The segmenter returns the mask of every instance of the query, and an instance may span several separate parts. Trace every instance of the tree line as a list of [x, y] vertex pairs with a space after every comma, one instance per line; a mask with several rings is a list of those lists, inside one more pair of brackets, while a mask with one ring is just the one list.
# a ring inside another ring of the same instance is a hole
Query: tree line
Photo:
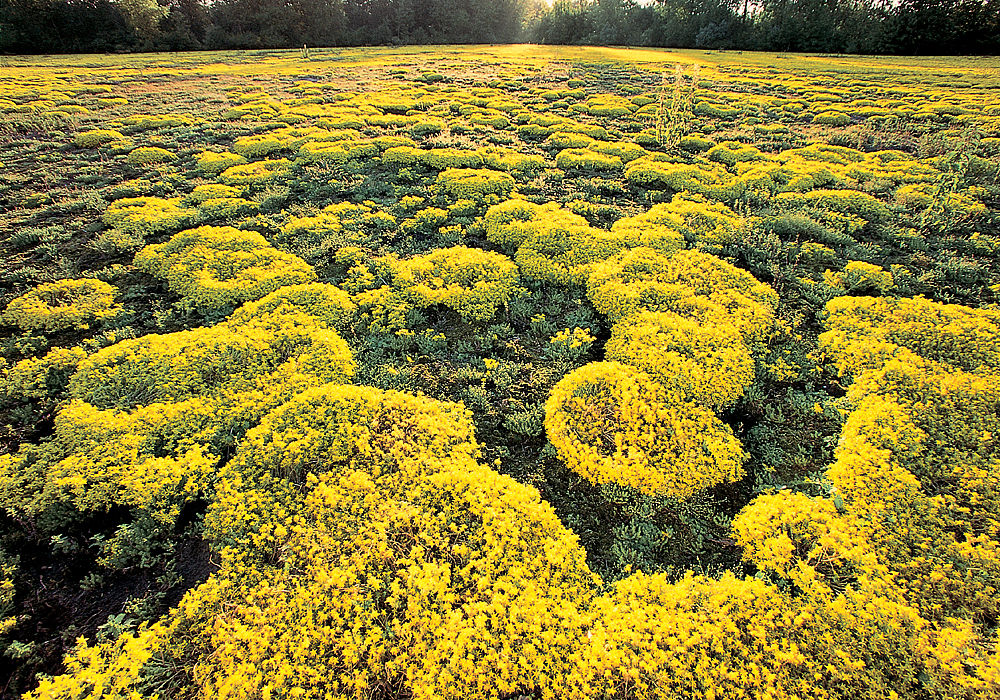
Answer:
[[656, 0], [641, 4], [632, 0], [557, 0], [551, 9], [539, 18], [533, 28], [533, 38], [540, 43], [657, 46], [718, 49], [885, 54], [996, 54], [1000, 48], [1000, 0]]
[[0, 4], [0, 53], [44, 53], [282, 48], [304, 46], [536, 42], [548, 44], [581, 44], [880, 54], [996, 54], [1000, 48], [1000, 0], [651, 0], [557, 0], [551, 7], [542, 0], [3, 0]]

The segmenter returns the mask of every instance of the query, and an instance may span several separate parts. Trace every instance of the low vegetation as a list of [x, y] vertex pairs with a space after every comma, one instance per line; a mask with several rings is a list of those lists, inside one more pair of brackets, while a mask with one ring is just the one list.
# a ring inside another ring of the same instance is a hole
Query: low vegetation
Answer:
[[766, 698], [968, 700], [1000, 697], [997, 632], [1000, 577], [1000, 298], [1000, 86], [994, 60], [828, 58], [628, 49], [454, 48], [11, 59], [0, 67], [0, 372], [0, 646], [6, 698]]

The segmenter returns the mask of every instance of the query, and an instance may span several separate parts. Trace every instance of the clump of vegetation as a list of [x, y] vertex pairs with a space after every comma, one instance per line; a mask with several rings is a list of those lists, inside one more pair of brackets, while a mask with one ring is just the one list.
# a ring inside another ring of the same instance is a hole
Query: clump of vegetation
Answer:
[[39, 330], [55, 332], [71, 328], [88, 329], [90, 323], [112, 318], [122, 311], [121, 305], [114, 302], [118, 290], [112, 285], [97, 279], [69, 279], [39, 285], [30, 291], [17, 297], [8, 304], [3, 316], [4, 322], [28, 331]]
[[283, 286], [315, 280], [314, 271], [300, 258], [274, 249], [260, 233], [243, 231], [230, 227], [203, 226], [178, 233], [165, 243], [147, 246], [135, 256], [136, 268], [165, 280], [169, 288], [195, 307], [205, 309], [232, 308], [246, 301], [256, 300]]

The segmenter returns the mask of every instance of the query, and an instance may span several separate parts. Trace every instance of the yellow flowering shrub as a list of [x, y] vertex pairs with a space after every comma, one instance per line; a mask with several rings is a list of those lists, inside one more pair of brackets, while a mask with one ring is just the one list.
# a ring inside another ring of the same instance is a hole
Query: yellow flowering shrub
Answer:
[[[489, 241], [498, 245], [508, 252], [514, 252], [535, 230], [535, 220], [544, 217], [550, 212], [560, 211], [562, 215], [575, 216], [571, 212], [560, 209], [558, 203], [551, 202], [541, 206], [523, 199], [510, 199], [489, 208], [483, 218], [483, 224]], [[586, 227], [587, 223], [581, 216], [568, 220], [573, 225]]]
[[411, 142], [406, 144], [392, 145], [383, 149], [382, 158], [382, 164], [396, 168], [411, 167], [421, 163], [424, 151]]
[[[209, 494], [219, 456], [233, 448], [233, 443], [268, 411], [310, 386], [351, 380], [356, 370], [350, 350], [338, 334], [321, 321], [286, 306], [278, 314], [250, 313], [216, 326], [123, 341], [78, 361], [78, 366], [69, 383], [69, 395], [74, 399], [56, 415], [54, 439], [41, 447], [29, 445], [0, 461], [0, 502], [10, 512], [26, 518], [42, 518], [55, 503], [68, 503], [81, 512], [106, 510], [113, 505], [125, 506], [172, 529], [184, 502]], [[127, 543], [121, 550], [113, 537], [101, 548], [107, 558], [128, 555]]]
[[229, 223], [257, 212], [259, 206], [254, 202], [238, 197], [219, 197], [205, 200], [197, 205], [199, 220], [205, 222], [220, 220]]
[[27, 358], [16, 363], [5, 372], [0, 380], [0, 393], [8, 397], [27, 399], [43, 399], [57, 396], [67, 385], [70, 377], [75, 371], [80, 362], [87, 357], [87, 352], [79, 347], [67, 348], [55, 347], [39, 358]]
[[733, 166], [739, 163], [760, 160], [764, 159], [762, 152], [754, 146], [736, 141], [724, 141], [708, 150], [705, 156], [709, 160], [729, 166]]
[[869, 543], [858, 531], [851, 519], [842, 517], [831, 499], [818, 499], [787, 491], [759, 496], [740, 511], [732, 525], [734, 538], [743, 551], [743, 557], [764, 572], [793, 582], [804, 590], [812, 590], [815, 585], [822, 585], [831, 590], [842, 591], [847, 585], [856, 584], [859, 576], [874, 572], [876, 564], [875, 555]]
[[615, 157], [620, 158], [623, 163], [628, 163], [649, 154], [646, 150], [637, 144], [629, 142], [615, 142], [593, 141], [587, 148], [592, 151]]
[[305, 313], [328, 328], [345, 330], [350, 324], [357, 312], [357, 306], [351, 299], [350, 295], [335, 285], [314, 282], [312, 283], [282, 286], [259, 300], [246, 302], [231, 315], [228, 321], [229, 325], [248, 324], [256, 318], [268, 318], [290, 313]]
[[342, 339], [324, 323], [296, 309], [283, 309], [284, 314], [266, 315], [269, 304], [250, 308], [228, 322], [215, 326], [161, 335], [149, 335], [123, 341], [93, 354], [81, 363], [69, 383], [70, 394], [102, 409], [128, 409], [155, 402], [176, 402], [190, 398], [226, 395], [250, 391], [267, 391], [283, 378], [292, 379], [298, 374], [308, 373], [329, 381], [345, 381], [355, 374], [350, 352]]
[[556, 149], [588, 149], [595, 143], [594, 139], [584, 134], [580, 133], [567, 132], [558, 131], [550, 134], [544, 139], [544, 145]]
[[376, 157], [380, 154], [378, 144], [368, 141], [338, 140], [340, 141], [309, 141], [302, 144], [296, 157], [296, 163], [312, 163], [335, 164], [341, 165], [352, 160], [364, 160]]
[[515, 185], [514, 179], [507, 173], [484, 169], [449, 168], [438, 174], [433, 189], [438, 193], [445, 195], [457, 200], [465, 199], [475, 201], [495, 202], [508, 198], [514, 189]]
[[396, 263], [394, 284], [402, 290], [416, 307], [425, 307], [441, 304], [454, 310], [467, 322], [481, 322], [491, 319], [498, 309], [525, 292], [519, 285], [518, 267], [515, 263], [501, 254], [460, 246], [454, 246]]
[[642, 188], [668, 190], [676, 192], [685, 191], [703, 195], [719, 201], [730, 201], [739, 194], [740, 184], [723, 166], [705, 163], [691, 164], [671, 162], [659, 159], [655, 155], [635, 159], [627, 165], [625, 172], [625, 178], [629, 184]]
[[587, 283], [589, 298], [597, 310], [615, 322], [643, 311], [671, 311], [691, 320], [731, 326], [739, 330], [748, 343], [762, 342], [771, 329], [778, 300], [777, 295], [768, 285], [758, 282], [751, 274], [709, 254], [691, 250], [680, 251], [669, 258], [649, 248], [632, 249], [593, 265]]
[[[1000, 558], [994, 534], [997, 520], [995, 510], [987, 501], [997, 489], [981, 464], [957, 465], [953, 486], [939, 496], [927, 492], [936, 485], [937, 475], [919, 467], [934, 460], [932, 437], [938, 437], [937, 451], [951, 451], [953, 464], [969, 453], [961, 453], [962, 440], [945, 441], [942, 434], [928, 435], [909, 407], [880, 396], [868, 396], [848, 419], [837, 455], [837, 459], [828, 472], [861, 530], [908, 600], [928, 618], [936, 620], [957, 616], [971, 618], [994, 617], [998, 613], [996, 580], [1000, 572]], [[977, 528], [970, 521], [970, 503], [984, 503], [986, 510], [976, 514]], [[955, 418], [974, 420], [970, 412]]]
[[828, 285], [850, 292], [871, 292], [884, 293], [895, 287], [891, 271], [883, 270], [880, 266], [860, 261], [849, 261], [842, 272], [835, 272], [827, 271], [824, 275], [824, 280]]
[[568, 148], [561, 151], [556, 158], [556, 166], [565, 170], [576, 169], [590, 171], [612, 171], [621, 169], [623, 165], [622, 159], [616, 156], [601, 153], [583, 148]]
[[826, 332], [820, 336], [821, 347], [831, 353], [841, 373], [859, 375], [866, 369], [877, 369], [899, 352], [899, 346], [928, 359], [949, 364], [967, 371], [975, 371], [984, 365], [992, 369], [1000, 369], [1000, 313], [990, 309], [975, 309], [959, 305], [936, 303], [923, 298], [860, 297], [833, 299], [826, 305]]
[[204, 226], [175, 234], [167, 243], [147, 246], [136, 255], [134, 264], [141, 270], [165, 280], [169, 288], [195, 307], [207, 309], [219, 309], [262, 298], [281, 286], [308, 282], [315, 279], [315, 273], [301, 258], [275, 249], [259, 233], [243, 231], [230, 227]]
[[607, 359], [627, 364], [642, 370], [685, 400], [715, 410], [726, 408], [735, 403], [754, 380], [754, 361], [740, 334], [734, 334], [728, 327], [697, 323], [670, 312], [644, 312], [624, 319], [614, 325], [605, 349]]
[[250, 189], [269, 184], [281, 177], [289, 169], [290, 163], [289, 159], [282, 158], [274, 160], [257, 161], [229, 167], [220, 173], [219, 179], [224, 184]]
[[359, 322], [360, 327], [370, 333], [387, 333], [401, 330], [407, 327], [407, 312], [414, 307], [401, 290], [388, 285], [382, 285], [377, 287], [360, 291], [352, 296], [352, 301], [357, 305]]
[[997, 697], [997, 682], [989, 679], [990, 659], [974, 646], [973, 637], [962, 625], [941, 631], [932, 629], [913, 609], [872, 591], [849, 589], [840, 595], [793, 596], [754, 579], [741, 580], [728, 573], [717, 580], [689, 575], [673, 585], [662, 575], [637, 574], [617, 583], [613, 592], [595, 600], [595, 619], [566, 697], [691, 698], [769, 697], [778, 700], [820, 699], [842, 700], [920, 697], [929, 694], [950, 698]]
[[103, 222], [125, 232], [145, 236], [176, 231], [192, 223], [197, 215], [196, 211], [184, 205], [183, 198], [164, 199], [157, 197], [136, 197], [116, 200], [109, 205], [102, 216]]
[[[478, 698], [559, 681], [582, 634], [584, 619], [575, 605], [595, 584], [577, 542], [533, 490], [477, 464], [470, 417], [458, 406], [393, 392], [332, 386], [309, 390], [270, 415], [249, 436], [223, 474], [222, 496], [205, 521], [209, 531], [225, 545], [224, 564], [280, 552], [278, 562], [263, 569], [263, 577], [230, 594], [232, 614], [217, 617], [205, 655], [215, 659], [202, 667], [202, 688], [214, 697], [233, 698], [300, 688], [299, 697], [348, 696], [399, 682], [416, 698]], [[304, 486], [284, 488], [288, 480]]]
[[542, 216], [532, 224], [533, 234], [519, 246], [515, 258], [523, 278], [563, 285], [570, 284], [582, 285], [586, 283], [592, 265], [609, 257], [627, 247], [627, 241], [615, 233], [591, 228], [584, 218], [563, 209], [550, 209], [542, 212]]
[[100, 697], [109, 700], [131, 700], [137, 696], [135, 689], [141, 682], [141, 672], [152, 657], [158, 640], [156, 631], [144, 627], [137, 635], [125, 634], [109, 644], [90, 646], [84, 636], [78, 638], [75, 650], [67, 657], [65, 674], [54, 678], [43, 679], [35, 690], [28, 695], [37, 700], [60, 698], [80, 700], [86, 697]]
[[[994, 373], [992, 349], [987, 339], [996, 326], [995, 313], [937, 304], [921, 299], [905, 300], [840, 298], [828, 304], [827, 332], [820, 336], [820, 346], [842, 372], [855, 375], [847, 397], [857, 406], [847, 421], [829, 476], [842, 495], [859, 527], [910, 602], [932, 620], [954, 616], [978, 619], [997, 616], [996, 583], [1000, 574], [1000, 509], [997, 505], [1000, 483], [993, 468], [994, 436], [1000, 428], [1000, 378]], [[969, 347], [969, 356], [962, 356], [961, 347]]]
[[850, 116], [841, 112], [833, 110], [828, 110], [813, 116], [813, 123], [830, 126], [838, 126], [836, 127], [846, 126], [852, 122]]
[[391, 238], [399, 227], [396, 218], [387, 212], [379, 210], [370, 202], [359, 204], [343, 202], [327, 206], [314, 216], [290, 217], [275, 238], [275, 242], [285, 248], [303, 252], [319, 248], [328, 254], [342, 247], [366, 243], [370, 237], [382, 235]]
[[157, 147], [140, 147], [131, 151], [126, 158], [127, 162], [132, 165], [148, 165], [159, 164], [169, 162], [177, 159], [176, 155], [168, 150]]
[[216, 183], [204, 184], [195, 186], [191, 193], [187, 195], [186, 201], [191, 204], [199, 205], [209, 200], [227, 198], [236, 198], [241, 196], [242, 191], [238, 188]]
[[522, 153], [514, 149], [495, 146], [489, 146], [478, 149], [477, 153], [482, 157], [484, 165], [490, 169], [504, 171], [522, 175], [531, 175], [543, 170], [546, 166], [545, 159], [538, 155]]
[[594, 362], [573, 371], [556, 384], [545, 406], [545, 426], [548, 437], [568, 467], [597, 484], [614, 483], [631, 487], [643, 493], [685, 499], [704, 489], [741, 478], [746, 455], [730, 429], [709, 411], [687, 402], [644, 372], [616, 362]]
[[114, 301], [118, 288], [97, 279], [68, 279], [42, 284], [12, 300], [2, 315], [4, 323], [15, 325], [24, 330], [41, 330], [47, 332], [55, 332], [71, 328], [87, 329], [92, 322], [105, 320], [115, 317], [122, 311], [122, 307]]
[[755, 160], [736, 163], [737, 179], [743, 188], [752, 192], [772, 194], [787, 192], [803, 192], [814, 188], [834, 185], [838, 184], [838, 179], [827, 165], [798, 158], [790, 158], [785, 160]]
[[599, 117], [614, 118], [618, 118], [628, 115], [639, 107], [626, 99], [617, 95], [607, 94], [591, 95], [586, 102], [589, 114]]
[[205, 175], [214, 176], [218, 175], [231, 167], [239, 165], [243, 165], [247, 163], [247, 159], [237, 154], [229, 152], [204, 151], [196, 155], [197, 166]]
[[421, 152], [420, 162], [430, 168], [441, 171], [449, 169], [469, 169], [482, 168], [484, 161], [483, 156], [476, 151], [447, 148], [433, 148]]
[[656, 204], [644, 213], [618, 220], [612, 227], [611, 231], [627, 235], [631, 247], [645, 246], [669, 255], [683, 247], [683, 240], [695, 241], [716, 247], [738, 241], [746, 229], [745, 220], [723, 204], [706, 200], [703, 196], [679, 192], [667, 203]]
[[[605, 259], [629, 246], [629, 236], [592, 228], [586, 219], [554, 203], [538, 205], [515, 198], [489, 208], [483, 220], [488, 240], [508, 250], [516, 250], [515, 258], [523, 278], [560, 284], [585, 284], [592, 264]], [[649, 236], [669, 249], [677, 244], [669, 237], [655, 233]]]
[[94, 148], [118, 141], [123, 141], [127, 139], [121, 132], [108, 129], [94, 129], [78, 133], [74, 138], [73, 143], [76, 147], [83, 148]]
[[194, 123], [193, 117], [186, 115], [166, 113], [153, 115], [145, 114], [136, 114], [128, 116], [121, 120], [121, 125], [128, 130], [133, 131], [143, 131], [182, 126], [187, 126]]
[[829, 190], [819, 189], [806, 192], [786, 192], [777, 194], [774, 199], [781, 204], [800, 206], [806, 205], [830, 210], [836, 212], [857, 215], [869, 221], [882, 221], [887, 219], [892, 215], [889, 206], [872, 196], [864, 192], [849, 190]]
[[289, 145], [287, 140], [280, 138], [275, 132], [266, 132], [266, 133], [240, 137], [235, 140], [232, 147], [232, 151], [248, 160], [253, 160], [265, 157], [284, 149]]

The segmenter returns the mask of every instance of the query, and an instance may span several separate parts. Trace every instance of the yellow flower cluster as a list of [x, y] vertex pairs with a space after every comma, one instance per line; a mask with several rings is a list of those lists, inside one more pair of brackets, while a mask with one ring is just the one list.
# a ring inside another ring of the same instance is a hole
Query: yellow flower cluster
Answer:
[[1000, 366], [1000, 313], [994, 310], [935, 303], [919, 297], [894, 299], [877, 297], [836, 298], [827, 303], [827, 331], [821, 335], [822, 348], [835, 361], [838, 372], [858, 377], [868, 370], [878, 369], [897, 356], [910, 353], [971, 372]]
[[102, 321], [114, 317], [122, 311], [122, 306], [113, 302], [118, 288], [100, 280], [87, 278], [62, 280], [42, 284], [12, 300], [8, 305], [2, 316], [4, 322], [26, 330], [42, 330], [51, 333], [71, 328], [87, 329], [93, 321]]
[[311, 285], [268, 297], [217, 326], [121, 341], [88, 357], [80, 350], [50, 353], [36, 369], [40, 379], [58, 379], [52, 373], [73, 372], [68, 388], [71, 402], [57, 413], [54, 439], [42, 446], [26, 445], [18, 453], [0, 458], [0, 500], [7, 510], [22, 517], [45, 519], [55, 503], [69, 503], [80, 511], [104, 511], [114, 505], [125, 505], [171, 528], [184, 502], [209, 493], [218, 458], [269, 410], [307, 387], [350, 380], [356, 371], [350, 350], [327, 320], [341, 320], [326, 308], [314, 309], [322, 300], [339, 300], [348, 314], [351, 303], [334, 292]]
[[446, 148], [421, 149], [413, 146], [397, 146], [386, 150], [382, 156], [382, 163], [394, 167], [411, 167], [417, 165], [421, 165], [431, 169], [442, 171], [450, 168], [461, 169], [474, 169], [481, 168], [484, 164], [484, 159], [477, 151]]
[[359, 138], [358, 132], [352, 130], [340, 131], [332, 131], [318, 127], [302, 127], [288, 126], [260, 134], [245, 136], [236, 139], [232, 147], [233, 151], [243, 157], [251, 160], [265, 157], [282, 150], [294, 150], [308, 142], [332, 142]]
[[182, 126], [188, 126], [194, 123], [194, 118], [188, 115], [167, 113], [154, 115], [138, 114], [131, 115], [119, 121], [119, 128], [125, 128], [130, 131], [143, 131]]
[[889, 291], [895, 286], [892, 273], [883, 269], [877, 265], [860, 261], [849, 261], [842, 272], [834, 272], [827, 270], [824, 274], [824, 281], [828, 286], [848, 292], [859, 293], [871, 292], [884, 293]]
[[542, 170], [546, 167], [545, 160], [540, 155], [526, 154], [513, 149], [496, 146], [489, 146], [478, 149], [477, 153], [482, 157], [486, 167], [497, 170], [519, 174], [530, 175]]
[[165, 149], [157, 147], [140, 147], [131, 151], [128, 155], [126, 159], [129, 164], [139, 166], [159, 164], [168, 162], [178, 159], [175, 154]]
[[574, 359], [585, 356], [596, 339], [588, 330], [577, 327], [571, 330], [567, 327], [559, 331], [549, 339], [549, 345], [546, 351], [549, 356], [559, 359]]
[[740, 478], [746, 456], [731, 430], [710, 411], [693, 405], [642, 371], [616, 362], [594, 362], [567, 374], [554, 388], [545, 406], [547, 436], [568, 466], [596, 484], [613, 483], [629, 486], [645, 494], [685, 499], [706, 488]]
[[515, 182], [512, 176], [507, 173], [484, 169], [480, 170], [463, 168], [449, 168], [438, 174], [434, 186], [434, 190], [455, 200], [470, 200], [479, 202], [494, 203], [508, 198], [515, 188]]
[[670, 254], [682, 248], [685, 240], [679, 226], [688, 230], [681, 215], [664, 215], [663, 208], [617, 221], [610, 231], [593, 228], [586, 219], [554, 203], [539, 205], [519, 199], [512, 199], [494, 206], [487, 210], [483, 223], [488, 239], [509, 251], [516, 251], [515, 258], [524, 278], [561, 284], [585, 284], [594, 264], [606, 259], [627, 248], [645, 244]]
[[353, 160], [365, 160], [378, 156], [380, 152], [379, 147], [376, 143], [369, 141], [339, 140], [335, 141], [308, 141], [300, 146], [296, 159], [296, 163], [317, 163], [342, 165]]
[[114, 142], [127, 140], [121, 132], [108, 129], [94, 129], [81, 132], [75, 135], [73, 143], [76, 147], [83, 148], [96, 148]]
[[234, 153], [226, 152], [204, 151], [196, 155], [197, 166], [205, 175], [218, 175], [229, 168], [238, 165], [243, 165], [247, 163], [247, 159]]
[[727, 408], [737, 401], [755, 378], [754, 360], [747, 345], [740, 336], [725, 325], [699, 323], [672, 312], [641, 312], [613, 325], [611, 337], [605, 347], [606, 358], [641, 369], [682, 399], [715, 410]]
[[283, 175], [290, 168], [290, 161], [284, 158], [273, 160], [258, 161], [227, 167], [219, 176], [219, 180], [224, 184], [240, 187], [246, 191], [272, 183]]
[[759, 496], [751, 505], [743, 509], [733, 522], [734, 539], [743, 550], [743, 558], [778, 580], [789, 580], [804, 590], [823, 594], [816, 586], [821, 584], [831, 590], [842, 591], [849, 585], [856, 584], [859, 576], [877, 571], [877, 564], [873, 550], [858, 531], [856, 523], [841, 516], [831, 499], [818, 499], [787, 491]]
[[670, 311], [694, 320], [736, 328], [750, 344], [764, 341], [773, 323], [778, 300], [777, 294], [767, 285], [759, 282], [750, 274], [712, 255], [693, 250], [681, 251], [669, 257], [649, 248], [634, 248], [594, 266], [588, 281], [588, 297], [597, 309], [616, 323], [642, 311]]
[[394, 284], [414, 306], [423, 307], [441, 304], [452, 309], [468, 322], [481, 322], [491, 319], [498, 309], [523, 293], [516, 263], [500, 254], [462, 246], [453, 246], [394, 264]]
[[746, 229], [746, 221], [722, 203], [708, 201], [701, 195], [686, 193], [678, 193], [667, 203], [656, 204], [644, 213], [616, 221], [611, 231], [629, 236], [630, 247], [646, 246], [668, 255], [684, 247], [684, 240], [695, 242], [702, 248], [712, 250], [738, 241]]
[[28, 358], [20, 361], [6, 371], [2, 378], [2, 391], [6, 396], [24, 399], [46, 399], [59, 394], [66, 386], [70, 377], [75, 371], [80, 362], [87, 357], [87, 352], [80, 347], [68, 348], [56, 347], [40, 358]]
[[157, 197], [131, 197], [117, 200], [111, 203], [105, 211], [102, 218], [105, 223], [121, 231], [136, 234], [144, 237], [155, 234], [176, 231], [194, 222], [198, 211], [185, 206], [183, 198], [164, 199]]
[[[853, 407], [827, 475], [837, 490], [835, 501], [818, 501], [790, 494], [761, 497], [737, 518], [734, 527], [749, 561], [804, 588], [822, 586], [836, 592], [848, 585], [867, 587], [914, 607], [921, 617], [938, 625], [936, 634], [957, 634], [952, 618], [963, 618], [978, 623], [998, 615], [996, 580], [1000, 580], [1000, 480], [994, 467], [995, 437], [1000, 429], [1000, 377], [994, 339], [1000, 328], [996, 312], [937, 304], [924, 299], [840, 298], [827, 303], [827, 331], [820, 336], [820, 347], [842, 373], [855, 377], [847, 396]], [[975, 644], [976, 630], [970, 626], [966, 635]]]
[[622, 159], [616, 156], [608, 155], [584, 148], [568, 148], [561, 151], [556, 158], [556, 166], [564, 170], [607, 171], [617, 171], [623, 167]]
[[229, 319], [230, 325], [249, 324], [255, 319], [274, 317], [289, 313], [304, 313], [329, 328], [346, 331], [357, 312], [357, 308], [347, 292], [334, 285], [318, 283], [309, 283], [281, 287], [259, 300], [247, 302], [238, 308]]
[[136, 255], [134, 264], [141, 270], [165, 280], [171, 290], [179, 294], [193, 307], [206, 309], [221, 309], [261, 298], [280, 287], [315, 280], [315, 274], [310, 266], [297, 256], [279, 251], [269, 244], [261, 234], [228, 227], [205, 226], [176, 233], [167, 243], [147, 246]]
[[661, 189], [676, 192], [685, 191], [703, 195], [719, 201], [732, 201], [739, 192], [738, 184], [723, 166], [710, 163], [689, 164], [682, 162], [674, 162], [671, 157], [660, 154], [655, 154], [632, 161], [625, 170], [625, 178], [631, 185], [651, 189]]
[[366, 243], [369, 237], [375, 234], [383, 234], [390, 239], [397, 229], [397, 220], [390, 213], [377, 209], [372, 202], [354, 204], [347, 201], [327, 206], [314, 216], [290, 217], [276, 237], [276, 242], [285, 247], [303, 251], [324, 246], [330, 248], [332, 252], [343, 247]]

